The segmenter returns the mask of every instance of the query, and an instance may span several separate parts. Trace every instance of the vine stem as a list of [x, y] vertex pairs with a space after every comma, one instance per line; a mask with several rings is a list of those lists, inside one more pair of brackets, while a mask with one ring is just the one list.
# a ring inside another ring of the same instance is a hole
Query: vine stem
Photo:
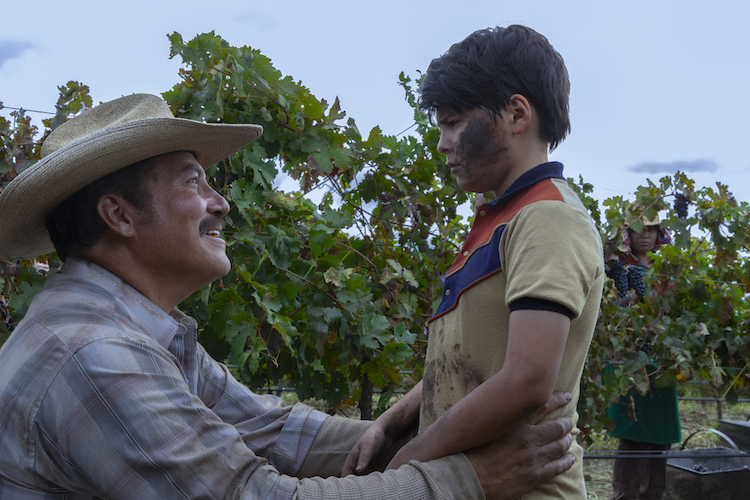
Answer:
[[725, 390], [723, 394], [721, 395], [721, 399], [724, 399], [733, 386], [736, 384], [742, 374], [743, 374], [750, 364], [750, 362], [746, 362], [745, 366], [742, 369], [732, 380], [732, 381]]

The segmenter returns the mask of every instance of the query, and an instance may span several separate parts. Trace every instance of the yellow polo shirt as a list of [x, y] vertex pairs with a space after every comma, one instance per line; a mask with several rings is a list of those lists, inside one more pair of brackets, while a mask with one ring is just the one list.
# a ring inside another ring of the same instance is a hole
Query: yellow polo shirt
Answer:
[[[502, 368], [506, 350], [511, 304], [520, 299], [531, 299], [560, 305], [573, 317], [555, 389], [571, 392], [573, 398], [569, 404], [547, 417], [568, 416], [576, 423], [580, 379], [599, 310], [604, 276], [603, 254], [600, 236], [587, 211], [562, 176], [562, 164], [551, 162], [539, 166], [524, 175], [499, 199], [479, 207], [469, 236], [457, 259], [447, 273], [441, 306], [429, 323], [429, 336], [420, 415], [420, 431], [425, 429], [466, 394], [463, 372], [471, 369], [485, 381]], [[528, 493], [523, 499], [556, 498], [568, 500], [586, 498], [582, 467], [582, 450], [575, 440], [570, 450], [578, 459], [572, 469]]]

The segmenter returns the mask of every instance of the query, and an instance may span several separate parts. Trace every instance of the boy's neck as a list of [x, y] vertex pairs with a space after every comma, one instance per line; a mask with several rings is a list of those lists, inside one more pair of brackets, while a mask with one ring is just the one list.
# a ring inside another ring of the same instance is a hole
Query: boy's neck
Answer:
[[532, 144], [518, 148], [520, 153], [511, 170], [512, 174], [508, 176], [507, 180], [499, 190], [494, 193], [496, 198], [502, 196], [513, 183], [520, 177], [527, 172], [540, 165], [549, 161], [547, 151], [547, 144], [536, 140]]

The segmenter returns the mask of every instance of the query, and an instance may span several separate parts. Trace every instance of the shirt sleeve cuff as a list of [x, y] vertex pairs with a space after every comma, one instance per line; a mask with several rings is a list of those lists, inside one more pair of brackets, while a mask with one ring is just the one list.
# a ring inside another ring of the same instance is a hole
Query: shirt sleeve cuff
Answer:
[[511, 311], [522, 310], [543, 310], [561, 313], [571, 319], [574, 319], [576, 315], [568, 308], [556, 302], [542, 299], [530, 298], [521, 298], [511, 303], [509, 308]]
[[[293, 406], [275, 445], [272, 457], [270, 461], [275, 464], [287, 474], [295, 475], [302, 464], [321, 426], [330, 416], [301, 403], [297, 403]], [[287, 467], [279, 467], [283, 463]]]

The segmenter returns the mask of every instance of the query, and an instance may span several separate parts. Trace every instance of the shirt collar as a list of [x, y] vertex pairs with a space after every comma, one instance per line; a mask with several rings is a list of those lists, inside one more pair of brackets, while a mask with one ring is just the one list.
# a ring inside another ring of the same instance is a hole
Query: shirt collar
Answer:
[[504, 200], [511, 198], [521, 191], [537, 183], [542, 180], [550, 178], [555, 178], [566, 179], [563, 175], [563, 164], [556, 161], [541, 164], [524, 173], [498, 198], [486, 204], [493, 206]]
[[189, 325], [196, 323], [193, 319], [176, 309], [167, 314], [134, 288], [122, 279], [104, 268], [92, 262], [71, 256], [66, 259], [60, 278], [80, 282], [87, 282], [98, 287], [100, 291], [112, 296], [116, 313], [141, 324], [144, 332], [148, 333], [163, 347], [168, 348], [174, 336], [179, 331], [184, 333]]

